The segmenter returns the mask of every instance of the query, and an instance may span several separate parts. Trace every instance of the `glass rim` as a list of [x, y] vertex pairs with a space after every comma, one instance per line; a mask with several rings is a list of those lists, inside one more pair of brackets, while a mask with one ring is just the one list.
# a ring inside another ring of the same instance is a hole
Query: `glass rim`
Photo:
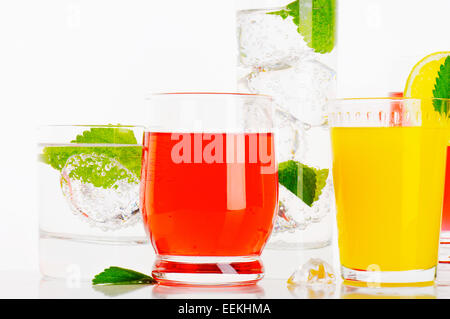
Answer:
[[246, 93], [236, 92], [214, 92], [200, 91], [198, 92], [160, 92], [150, 93], [148, 98], [146, 99], [150, 99], [154, 97], [171, 96], [227, 96], [246, 97], [263, 98], [268, 99], [272, 101], [273, 100], [272, 96], [265, 94]]
[[[97, 146], [102, 145], [106, 147], [113, 145], [142, 145], [142, 141], [140, 141], [146, 129], [146, 127], [142, 125], [109, 125], [69, 124], [43, 124], [34, 126], [34, 133], [35, 141], [38, 145], [55, 146], [65, 146], [76, 147], [81, 145], [84, 147], [91, 145]], [[102, 139], [94, 138], [94, 141], [76, 141], [79, 136], [84, 135], [86, 131], [94, 132], [95, 129], [99, 130], [104, 129], [109, 130], [109, 132], [114, 131], [114, 135], [109, 135], [108, 141]], [[131, 134], [136, 138], [136, 144], [132, 143], [122, 143], [115, 133], [124, 133]]]
[[429, 127], [442, 127], [449, 124], [450, 114], [447, 114], [450, 104], [450, 99], [429, 97], [422, 98], [418, 97], [372, 97], [350, 98], [335, 98], [328, 106], [327, 118], [330, 127], [420, 127], [424, 126]]
[[40, 124], [35, 126], [38, 128], [62, 128], [77, 127], [84, 128], [82, 127], [91, 128], [145, 128], [145, 126], [143, 125], [132, 125], [134, 124], [127, 125], [123, 125], [119, 124], [115, 125], [103, 124]]

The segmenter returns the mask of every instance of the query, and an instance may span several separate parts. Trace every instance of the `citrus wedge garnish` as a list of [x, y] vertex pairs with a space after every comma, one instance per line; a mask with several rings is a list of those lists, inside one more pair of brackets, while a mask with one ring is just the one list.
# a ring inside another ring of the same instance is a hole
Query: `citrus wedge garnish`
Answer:
[[423, 98], [433, 98], [433, 92], [436, 81], [440, 68], [444, 63], [447, 56], [450, 56], [450, 51], [444, 51], [440, 52], [433, 53], [425, 57], [416, 64], [413, 68], [407, 80], [404, 92], [404, 97]]
[[436, 110], [431, 99], [431, 98], [435, 97], [435, 86], [440, 75], [440, 71], [446, 60], [450, 55], [450, 51], [444, 51], [440, 52], [436, 52], [428, 55], [419, 61], [412, 69], [408, 77], [404, 91], [404, 98], [413, 98], [424, 99], [420, 101], [414, 100], [404, 100], [403, 110], [404, 114], [409, 113], [409, 124], [414, 124], [431, 125], [434, 123], [437, 118], [439, 113], [434, 111]]

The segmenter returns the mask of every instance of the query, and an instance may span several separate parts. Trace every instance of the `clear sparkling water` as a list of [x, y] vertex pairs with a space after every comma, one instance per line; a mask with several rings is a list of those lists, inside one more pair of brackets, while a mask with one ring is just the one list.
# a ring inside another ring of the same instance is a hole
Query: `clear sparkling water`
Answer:
[[292, 21], [291, 16], [284, 20], [279, 16], [266, 14], [277, 9], [259, 9], [257, 10], [245, 10], [237, 12], [237, 21], [238, 27], [237, 34], [240, 53], [240, 61], [244, 66], [256, 68], [260, 67], [269, 68], [281, 68], [292, 64], [311, 55], [313, 51], [307, 45], [297, 31], [297, 27]]
[[[60, 171], [40, 160], [37, 164], [39, 180], [39, 249], [40, 269], [45, 276], [59, 278], [71, 278], [75, 280], [86, 280], [90, 282], [95, 274], [112, 265], [117, 265], [142, 271], [150, 268], [153, 262], [153, 250], [145, 233], [139, 208], [139, 178], [113, 156], [106, 155], [102, 150], [110, 154], [118, 153], [111, 148], [141, 148], [141, 145], [73, 144], [39, 144], [38, 155], [47, 147], [72, 148], [82, 147], [83, 151], [74, 150], [72, 156], [67, 159]], [[120, 154], [135, 153], [126, 151]]]
[[335, 94], [334, 90], [336, 78], [335, 72], [325, 65], [320, 62], [313, 60], [308, 60], [299, 62], [287, 68], [273, 70], [259, 69], [251, 73], [248, 77], [248, 84], [249, 90], [255, 93], [263, 93], [273, 96], [274, 102], [279, 109], [289, 113], [294, 117], [309, 125], [321, 125], [325, 123], [326, 106], [331, 97]]
[[275, 123], [277, 127], [277, 134], [275, 135], [277, 148], [277, 157], [279, 162], [282, 162], [296, 158], [303, 158], [305, 155], [306, 148], [304, 147], [306, 142], [305, 139], [305, 131], [308, 127], [304, 123], [299, 121], [289, 113], [281, 110], [276, 110], [275, 119]]
[[[139, 201], [139, 178], [115, 159], [93, 153], [94, 154], [78, 154], [70, 157], [61, 171], [61, 189], [73, 213], [77, 215], [91, 225], [106, 230], [111, 230], [132, 225], [140, 220]], [[116, 172], [120, 172], [115, 182], [107, 187], [95, 186], [90, 182], [86, 182], [76, 178], [72, 178], [72, 173], [80, 168], [84, 169], [94, 168], [89, 170], [103, 181], [112, 171]]]
[[[272, 95], [276, 109], [275, 118], [278, 163], [293, 159], [316, 169], [330, 169], [331, 164], [331, 148], [326, 114], [328, 101], [335, 96], [336, 72], [323, 61], [323, 54], [316, 53], [307, 45], [290, 16], [285, 19], [277, 15], [267, 14], [281, 8], [267, 9], [243, 10], [237, 12], [237, 37], [239, 50], [238, 75], [238, 90], [246, 92]], [[309, 207], [301, 199], [280, 184], [280, 208], [271, 239], [268, 244], [268, 248], [310, 248], [321, 247], [328, 244], [331, 237], [331, 212], [334, 207], [334, 199], [331, 174], [331, 169], [320, 198]]]

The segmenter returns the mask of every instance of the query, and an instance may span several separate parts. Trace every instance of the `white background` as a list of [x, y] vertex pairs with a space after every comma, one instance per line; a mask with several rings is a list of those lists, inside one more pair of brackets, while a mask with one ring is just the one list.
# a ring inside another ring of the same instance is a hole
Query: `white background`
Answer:
[[[77, 123], [139, 123], [146, 94], [157, 91], [234, 91], [236, 54], [234, 8], [233, 0], [0, 0], [0, 137], [1, 141], [0, 174], [0, 270], [34, 270], [38, 268], [37, 233], [38, 214], [37, 210], [35, 161], [36, 157], [34, 129], [37, 124], [52, 123], [68, 124]], [[340, 0], [338, 42], [339, 55], [338, 78], [338, 96], [379, 96], [391, 91], [402, 91], [409, 71], [420, 58], [434, 51], [450, 50], [449, 24], [450, 0]]]

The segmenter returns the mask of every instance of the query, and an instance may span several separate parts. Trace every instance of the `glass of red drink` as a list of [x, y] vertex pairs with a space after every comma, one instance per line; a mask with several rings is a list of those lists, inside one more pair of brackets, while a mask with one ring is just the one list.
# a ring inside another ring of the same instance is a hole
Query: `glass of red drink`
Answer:
[[442, 222], [441, 239], [441, 244], [450, 244], [450, 147], [447, 147], [447, 157], [446, 172], [445, 185], [444, 202]]
[[150, 102], [149, 129], [144, 133], [140, 203], [145, 227], [157, 256], [151, 274], [163, 285], [240, 285], [253, 284], [263, 277], [264, 271], [260, 255], [271, 233], [278, 206], [278, 174], [275, 156], [271, 97], [261, 95], [222, 93], [168, 93], [153, 95]]
[[[447, 149], [446, 174], [445, 175], [444, 198], [442, 215], [441, 230], [440, 237], [439, 258], [439, 262], [443, 264], [450, 264], [450, 134]], [[441, 109], [447, 112], [450, 110], [450, 99], [440, 99]]]
[[450, 145], [447, 148], [447, 156], [446, 169], [445, 184], [444, 199], [442, 217], [442, 222], [440, 238], [439, 263], [450, 264]]

